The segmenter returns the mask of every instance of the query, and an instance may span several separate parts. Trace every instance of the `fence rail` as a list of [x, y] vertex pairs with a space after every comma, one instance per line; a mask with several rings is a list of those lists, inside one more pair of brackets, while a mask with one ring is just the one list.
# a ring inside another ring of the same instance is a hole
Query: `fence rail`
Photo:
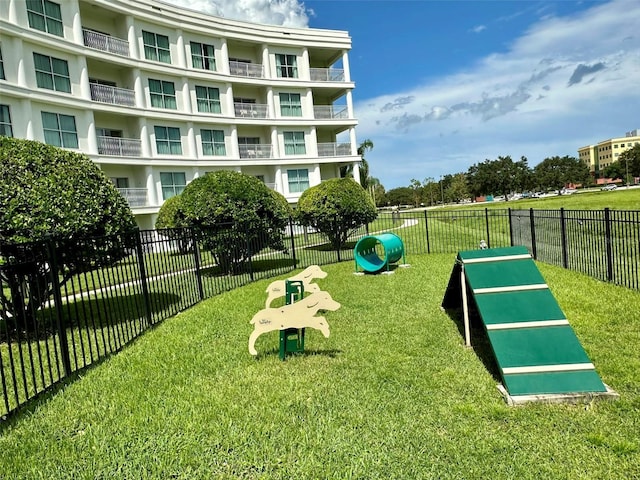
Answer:
[[[135, 232], [111, 237], [12, 245], [0, 243], [0, 381], [3, 393], [0, 399], [0, 417], [4, 418], [66, 377], [118, 351], [153, 325], [205, 299], [262, 278], [285, 274], [297, 268], [353, 260], [353, 246], [363, 235], [392, 230], [404, 240], [406, 254], [455, 253], [461, 250], [476, 249], [482, 239], [491, 247], [525, 245], [537, 260], [557, 265], [640, 291], [640, 211], [500, 210], [480, 210], [397, 212], [381, 213], [375, 221], [351, 232], [348, 243], [340, 249], [333, 248], [320, 233], [290, 222], [277, 249], [267, 248], [266, 238], [242, 236], [242, 226], [227, 225], [205, 234], [188, 229]], [[232, 262], [225, 261], [221, 252], [234, 258]]]

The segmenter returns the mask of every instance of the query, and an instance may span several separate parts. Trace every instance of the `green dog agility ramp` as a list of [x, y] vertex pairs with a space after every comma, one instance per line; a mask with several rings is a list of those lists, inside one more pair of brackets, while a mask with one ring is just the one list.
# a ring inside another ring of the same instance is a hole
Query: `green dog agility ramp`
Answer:
[[466, 344], [470, 347], [470, 335], [468, 305], [470, 299], [474, 302], [494, 353], [503, 383], [501, 390], [510, 404], [523, 403], [529, 401], [576, 401], [602, 396], [617, 397], [616, 393], [612, 391], [603, 383], [557, 302], [525, 247], [500, 248], [459, 252], [449, 284], [442, 304], [443, 308], [457, 308], [462, 303]]

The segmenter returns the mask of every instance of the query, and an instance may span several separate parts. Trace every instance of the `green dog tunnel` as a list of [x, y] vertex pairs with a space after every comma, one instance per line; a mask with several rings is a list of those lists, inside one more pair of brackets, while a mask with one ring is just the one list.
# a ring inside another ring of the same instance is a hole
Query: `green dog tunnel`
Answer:
[[389, 265], [397, 262], [402, 258], [404, 264], [404, 245], [402, 239], [395, 234], [388, 232], [380, 234], [367, 236], [360, 239], [357, 243], [354, 249], [354, 258], [357, 272], [359, 268], [368, 273], [377, 273], [384, 269], [389, 270]]

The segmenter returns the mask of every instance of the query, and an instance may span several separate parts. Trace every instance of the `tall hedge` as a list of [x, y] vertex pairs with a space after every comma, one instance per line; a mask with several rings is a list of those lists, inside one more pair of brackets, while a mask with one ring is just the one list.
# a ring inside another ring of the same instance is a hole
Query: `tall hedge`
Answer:
[[370, 197], [360, 185], [351, 178], [338, 178], [325, 181], [304, 191], [299, 200], [295, 211], [296, 219], [304, 225], [312, 227], [326, 235], [332, 246], [337, 249], [341, 248], [346, 244], [349, 234], [359, 227], [374, 220], [377, 216], [377, 211]]

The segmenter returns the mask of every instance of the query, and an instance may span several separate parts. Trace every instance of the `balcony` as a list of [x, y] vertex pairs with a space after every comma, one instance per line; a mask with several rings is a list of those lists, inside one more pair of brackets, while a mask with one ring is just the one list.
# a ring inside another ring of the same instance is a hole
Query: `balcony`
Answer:
[[264, 78], [264, 72], [263, 65], [259, 64], [249, 63], [244, 62], [230, 61], [229, 66], [230, 74], [236, 76], [246, 77], [251, 78]]
[[137, 139], [131, 139], [115, 137], [101, 136], [97, 136], [98, 144], [98, 153], [101, 155], [107, 155], [125, 157], [141, 157], [141, 141]]
[[318, 143], [318, 157], [323, 157], [352, 156], [351, 143]]
[[91, 97], [93, 101], [104, 103], [127, 106], [135, 106], [135, 93], [133, 90], [92, 83], [90, 85]]
[[345, 78], [344, 69], [326, 68], [310, 68], [310, 81], [327, 82], [344, 82]]
[[239, 145], [239, 155], [241, 159], [257, 159], [266, 158], [264, 159], [272, 158], [272, 144], [252, 144], [250, 145]]
[[118, 188], [118, 190], [128, 203], [130, 207], [142, 207], [149, 206], [148, 197], [148, 193], [146, 188]]
[[348, 119], [348, 110], [346, 106], [336, 106], [331, 105], [327, 106], [314, 106], [314, 119]]
[[129, 57], [130, 55], [128, 41], [100, 33], [91, 30], [83, 29], [84, 45], [90, 48], [111, 53], [122, 56]]
[[234, 106], [235, 112], [235, 116], [239, 118], [260, 118], [262, 119], [267, 118], [267, 104], [257, 104], [235, 103]]

